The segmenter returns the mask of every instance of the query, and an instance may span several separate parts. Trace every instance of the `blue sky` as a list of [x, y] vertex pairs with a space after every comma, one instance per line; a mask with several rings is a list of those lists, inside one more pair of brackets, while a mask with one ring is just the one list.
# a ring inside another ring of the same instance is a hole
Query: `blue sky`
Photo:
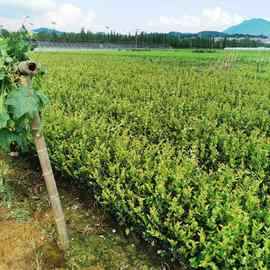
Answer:
[[223, 1], [207, 0], [203, 1], [189, 0], [188, 1], [178, 0], [91, 0], [0, 0], [0, 24], [12, 29], [16, 29], [23, 21], [29, 28], [46, 27], [54, 27], [60, 30], [73, 31], [79, 31], [82, 27], [94, 31], [108, 31], [105, 26], [109, 26], [112, 30], [124, 32], [135, 32], [137, 28], [143, 31], [162, 31], [166, 32], [170, 31], [191, 32], [206, 30], [223, 30], [229, 26], [237, 24], [246, 19], [253, 18], [261, 18], [270, 19], [269, 9], [270, 5], [269, 0], [248, 1], [242, 0], [229, 0]]

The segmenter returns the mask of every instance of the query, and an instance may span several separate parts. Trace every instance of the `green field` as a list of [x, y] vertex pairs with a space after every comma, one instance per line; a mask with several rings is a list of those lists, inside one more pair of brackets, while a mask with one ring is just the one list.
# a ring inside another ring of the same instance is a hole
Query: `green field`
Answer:
[[270, 239], [270, 171], [270, 53], [257, 52], [225, 53], [221, 51], [214, 53], [197, 53], [192, 51], [152, 52], [35, 53], [33, 57], [47, 67], [48, 73], [42, 87], [52, 102], [44, 112], [44, 129], [54, 167], [83, 189], [89, 188], [89, 198], [93, 193], [97, 201], [129, 232], [137, 232], [164, 260], [180, 262], [193, 269], [270, 269]]

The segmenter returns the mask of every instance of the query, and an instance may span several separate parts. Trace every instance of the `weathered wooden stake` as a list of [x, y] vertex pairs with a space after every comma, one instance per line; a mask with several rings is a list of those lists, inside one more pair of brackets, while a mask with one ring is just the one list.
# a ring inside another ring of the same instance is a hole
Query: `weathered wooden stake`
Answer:
[[[62, 207], [54, 176], [50, 161], [46, 144], [45, 139], [42, 133], [41, 128], [41, 123], [39, 114], [37, 114], [34, 119], [32, 123], [32, 133], [37, 151], [44, 178], [45, 180], [49, 196], [52, 207], [61, 245], [62, 250], [67, 250], [69, 247], [69, 241], [68, 236], [65, 219]], [[38, 71], [37, 65], [35, 62], [27, 61], [21, 63], [18, 67], [18, 71], [21, 76], [20, 79], [21, 86], [32, 87], [32, 78], [36, 75]]]

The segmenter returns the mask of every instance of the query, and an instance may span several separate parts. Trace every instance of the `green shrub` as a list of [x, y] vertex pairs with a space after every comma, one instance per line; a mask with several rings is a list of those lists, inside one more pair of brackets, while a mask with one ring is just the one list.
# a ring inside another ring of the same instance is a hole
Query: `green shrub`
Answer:
[[44, 115], [46, 123], [44, 130], [48, 139], [51, 157], [56, 168], [75, 179], [81, 188], [92, 187], [98, 201], [114, 215], [120, 224], [141, 234], [144, 239], [156, 246], [159, 254], [170, 259], [183, 262], [192, 269], [270, 269], [270, 219], [269, 204], [270, 186], [269, 182], [270, 96], [269, 65], [265, 65], [266, 73], [256, 73], [256, 64], [239, 62], [230, 70], [201, 68], [200, 63], [189, 65], [173, 58], [149, 58], [80, 53], [52, 54], [35, 55], [37, 59], [48, 66], [49, 74], [43, 86], [52, 101]]
[[2, 160], [0, 156], [0, 206], [1, 204], [7, 207], [10, 207], [11, 205], [12, 190], [7, 182], [8, 172], [8, 167], [7, 163], [3, 160]]
[[[0, 151], [7, 152], [27, 149], [28, 143], [27, 139], [29, 136], [30, 130], [29, 126], [35, 115], [39, 113], [44, 105], [48, 102], [47, 97], [43, 95], [40, 91], [35, 91], [30, 87], [22, 86], [20, 83], [20, 75], [18, 71], [18, 67], [20, 62], [29, 60], [29, 54], [32, 48], [29, 41], [30, 37], [26, 29], [23, 26], [20, 31], [11, 33], [4, 31], [4, 35], [0, 33]], [[42, 74], [39, 69], [36, 85], [40, 79]]]

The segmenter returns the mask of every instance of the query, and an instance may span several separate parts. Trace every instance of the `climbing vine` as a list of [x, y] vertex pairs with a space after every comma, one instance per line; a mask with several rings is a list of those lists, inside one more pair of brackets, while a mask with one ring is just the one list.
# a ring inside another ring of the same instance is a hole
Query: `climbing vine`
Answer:
[[[20, 84], [20, 75], [18, 72], [18, 66], [20, 62], [30, 60], [29, 54], [33, 49], [30, 41], [31, 37], [26, 29], [22, 28], [20, 31], [13, 33], [3, 32], [0, 36], [0, 150], [8, 152], [11, 147], [19, 148], [23, 151], [27, 149], [29, 133], [30, 131], [30, 124], [36, 114], [40, 112], [45, 104], [48, 102], [48, 98], [37, 89], [30, 87], [22, 87]], [[37, 78], [43, 75], [43, 73], [40, 68]]]

